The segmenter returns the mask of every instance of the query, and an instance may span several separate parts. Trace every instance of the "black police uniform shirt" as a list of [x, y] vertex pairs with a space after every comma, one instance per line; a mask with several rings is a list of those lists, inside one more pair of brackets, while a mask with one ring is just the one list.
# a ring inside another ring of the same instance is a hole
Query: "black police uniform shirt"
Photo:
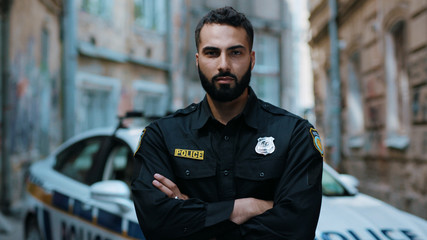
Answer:
[[[141, 166], [139, 174], [132, 184], [133, 197], [140, 226], [147, 239], [243, 239], [313, 239], [319, 215], [322, 195], [321, 182], [323, 163], [322, 158], [323, 154], [318, 133], [306, 120], [258, 99], [250, 88], [248, 101], [242, 113], [234, 118], [225, 126], [213, 118], [206, 98], [198, 104], [194, 104], [171, 115], [154, 122], [144, 129], [135, 158], [136, 163]], [[235, 224], [229, 220], [234, 204], [234, 199], [249, 197], [274, 201], [274, 207], [240, 225]], [[154, 173], [159, 173], [176, 183], [181, 192], [189, 196], [188, 200], [172, 199], [152, 185]]]

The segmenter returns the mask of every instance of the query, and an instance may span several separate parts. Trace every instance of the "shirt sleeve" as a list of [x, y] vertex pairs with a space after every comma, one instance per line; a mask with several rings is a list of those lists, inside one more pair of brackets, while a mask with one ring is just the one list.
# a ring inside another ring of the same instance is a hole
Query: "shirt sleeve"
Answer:
[[287, 159], [287, 167], [280, 179], [279, 183], [275, 191], [273, 208], [260, 215], [256, 216], [240, 226], [240, 231], [244, 239], [255, 239], [259, 240], [266, 239], [314, 239], [317, 224], [320, 211], [322, 194], [321, 182], [323, 165], [321, 144], [317, 133], [308, 122], [303, 122], [294, 129], [289, 148]]
[[140, 167], [139, 173], [132, 183], [132, 190], [133, 198], [139, 223], [144, 234], [147, 239], [208, 239], [220, 234], [231, 230], [238, 227], [229, 220], [234, 204], [234, 200], [218, 202], [208, 203], [195, 198], [191, 198], [187, 200], [179, 200], [170, 198], [165, 194], [152, 185], [153, 178], [154, 173], [159, 173], [175, 182], [175, 177], [169, 159], [168, 151], [159, 127], [155, 123], [147, 127], [142, 136], [140, 141], [140, 145], [134, 156], [135, 165]]

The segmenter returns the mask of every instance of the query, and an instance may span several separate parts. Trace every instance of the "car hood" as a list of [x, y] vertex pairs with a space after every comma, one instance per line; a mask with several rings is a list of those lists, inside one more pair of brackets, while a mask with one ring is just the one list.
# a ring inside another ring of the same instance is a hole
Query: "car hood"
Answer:
[[316, 234], [317, 239], [328, 240], [337, 240], [388, 239], [396, 240], [411, 239], [427, 239], [427, 221], [397, 209], [387, 204], [369, 196], [360, 193], [354, 196], [323, 197], [322, 207]]

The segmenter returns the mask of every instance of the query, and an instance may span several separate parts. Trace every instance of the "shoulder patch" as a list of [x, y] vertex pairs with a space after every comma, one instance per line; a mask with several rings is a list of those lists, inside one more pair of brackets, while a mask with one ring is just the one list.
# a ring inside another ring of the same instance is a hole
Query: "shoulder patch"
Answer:
[[322, 157], [324, 156], [324, 152], [320, 137], [320, 136], [317, 131], [316, 129], [312, 128], [310, 128], [310, 133], [313, 139], [313, 142], [316, 149], [318, 150]]
[[141, 146], [142, 140], [146, 132], [146, 128], [144, 128], [140, 136], [140, 137], [137, 149], [134, 154], [135, 157], [136, 152], [138, 152]]

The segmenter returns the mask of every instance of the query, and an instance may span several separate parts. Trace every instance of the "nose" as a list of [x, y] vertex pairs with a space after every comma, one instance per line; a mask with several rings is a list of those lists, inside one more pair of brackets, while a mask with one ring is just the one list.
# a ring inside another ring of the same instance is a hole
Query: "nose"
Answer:
[[221, 56], [219, 58], [218, 71], [221, 72], [229, 72], [230, 70], [230, 65], [229, 60], [226, 54], [221, 54]]

